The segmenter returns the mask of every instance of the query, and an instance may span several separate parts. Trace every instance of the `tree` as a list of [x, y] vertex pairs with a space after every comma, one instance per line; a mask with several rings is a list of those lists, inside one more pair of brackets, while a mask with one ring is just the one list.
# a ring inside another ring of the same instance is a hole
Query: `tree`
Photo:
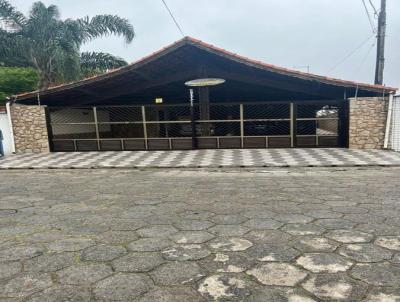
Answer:
[[83, 77], [88, 77], [103, 73], [108, 70], [118, 68], [126, 65], [127, 63], [121, 58], [115, 57], [107, 53], [97, 52], [83, 52], [80, 56], [80, 61], [81, 73], [85, 76]]
[[[32, 7], [29, 16], [25, 16], [17, 10], [6, 0], [0, 0], [0, 61], [7, 65], [20, 66], [30, 66], [36, 69], [39, 75], [38, 85], [40, 90], [48, 88], [51, 84], [79, 79], [83, 76], [103, 72], [108, 69], [122, 66], [128, 64], [123, 60], [110, 55], [102, 53], [80, 54], [80, 48], [83, 44], [100, 37], [115, 35], [124, 37], [126, 43], [130, 43], [135, 35], [133, 27], [126, 19], [113, 15], [98, 15], [92, 18], [87, 17], [75, 20], [71, 19], [61, 20], [58, 8], [54, 5], [46, 6], [41, 2], [35, 2]], [[98, 66], [92, 64], [98, 62]]]
[[0, 104], [4, 104], [6, 100], [6, 97], [18, 93], [31, 91], [36, 89], [38, 79], [38, 75], [36, 70], [32, 68], [8, 67], [0, 67]]

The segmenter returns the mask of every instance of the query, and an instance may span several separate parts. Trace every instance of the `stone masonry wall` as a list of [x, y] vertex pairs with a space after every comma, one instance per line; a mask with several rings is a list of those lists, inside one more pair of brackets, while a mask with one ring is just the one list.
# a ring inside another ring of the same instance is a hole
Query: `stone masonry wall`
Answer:
[[349, 148], [358, 149], [383, 149], [385, 130], [388, 108], [388, 98], [378, 97], [363, 97], [365, 98], [350, 99], [349, 128]]
[[13, 104], [11, 107], [11, 113], [13, 128], [16, 153], [45, 153], [49, 152], [49, 145], [45, 111], [45, 107], [36, 105], [32, 106]]

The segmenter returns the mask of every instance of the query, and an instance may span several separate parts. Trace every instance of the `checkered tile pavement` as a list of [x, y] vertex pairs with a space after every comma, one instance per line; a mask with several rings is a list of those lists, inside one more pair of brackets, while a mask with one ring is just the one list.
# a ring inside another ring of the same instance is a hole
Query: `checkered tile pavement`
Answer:
[[150, 167], [154, 168], [195, 167], [273, 167], [344, 166], [389, 166], [400, 165], [400, 153], [381, 150], [356, 150], [333, 148], [331, 149], [247, 149], [168, 151], [137, 151], [109, 152], [61, 152], [45, 154], [28, 154], [14, 155], [0, 159], [0, 169], [35, 168], [142, 168]]

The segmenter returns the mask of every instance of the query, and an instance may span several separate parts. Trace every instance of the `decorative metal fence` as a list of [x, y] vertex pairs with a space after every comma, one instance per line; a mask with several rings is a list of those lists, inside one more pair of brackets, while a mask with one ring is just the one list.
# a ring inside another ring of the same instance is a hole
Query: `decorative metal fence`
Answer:
[[75, 108], [55, 107], [49, 108], [49, 129], [52, 151], [89, 151], [130, 150], [164, 150], [181, 149], [264, 148], [309, 147], [331, 147], [339, 145], [340, 122], [339, 107], [334, 104], [323, 103], [298, 104], [285, 102], [281, 103], [210, 104], [208, 119], [200, 119], [200, 109], [198, 105], [194, 105], [193, 110], [187, 104], [165, 105], [86, 107]]

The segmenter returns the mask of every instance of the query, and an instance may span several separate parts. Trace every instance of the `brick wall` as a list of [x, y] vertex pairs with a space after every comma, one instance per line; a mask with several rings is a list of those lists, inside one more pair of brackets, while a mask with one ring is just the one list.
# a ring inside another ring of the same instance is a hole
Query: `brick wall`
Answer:
[[11, 107], [11, 113], [13, 128], [16, 153], [45, 153], [49, 152], [49, 145], [46, 121], [45, 107], [36, 105], [32, 106], [13, 104]]
[[378, 97], [363, 97], [365, 98], [349, 99], [350, 104], [349, 123], [349, 147], [356, 149], [381, 149], [383, 148], [388, 107], [388, 98]]

